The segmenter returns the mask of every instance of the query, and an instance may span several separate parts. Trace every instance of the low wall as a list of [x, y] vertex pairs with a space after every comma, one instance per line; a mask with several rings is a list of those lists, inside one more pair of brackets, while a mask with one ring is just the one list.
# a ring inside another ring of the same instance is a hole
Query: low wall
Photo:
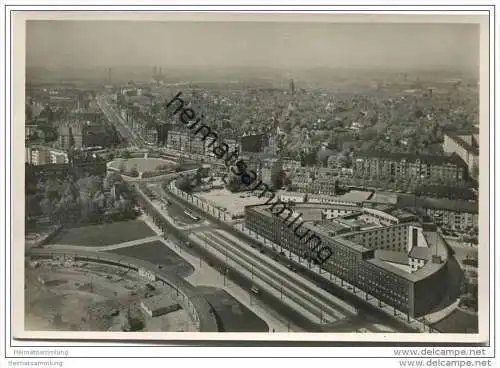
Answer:
[[201, 210], [205, 213], [213, 217], [217, 220], [222, 221], [228, 221], [232, 219], [232, 214], [221, 210], [217, 207], [206, 200], [202, 198], [196, 196], [189, 193], [184, 192], [175, 186], [175, 181], [172, 181], [169, 185], [170, 192], [179, 197], [189, 202], [194, 206]]

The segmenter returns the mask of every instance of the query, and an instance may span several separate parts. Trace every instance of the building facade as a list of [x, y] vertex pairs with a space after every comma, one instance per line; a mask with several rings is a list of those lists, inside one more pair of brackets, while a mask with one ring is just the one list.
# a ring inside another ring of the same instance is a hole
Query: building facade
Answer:
[[436, 156], [420, 155], [398, 154], [383, 152], [367, 152], [358, 154], [354, 161], [354, 176], [370, 179], [383, 180], [403, 180], [414, 179], [418, 181], [429, 182], [452, 181], [464, 181], [467, 177], [466, 165], [458, 155], [454, 154], [447, 156]]
[[[321, 247], [327, 247], [332, 255], [320, 266], [323, 270], [358, 289], [378, 299], [380, 305], [384, 303], [413, 317], [417, 317], [426, 313], [440, 301], [446, 288], [446, 274], [447, 249], [442, 241], [429, 241], [424, 244], [430, 252], [439, 254], [419, 268], [414, 263], [414, 272], [406, 272], [375, 256], [375, 251], [384, 250], [406, 256], [409, 264], [408, 250], [418, 246], [419, 231], [423, 238], [428, 239], [439, 237], [435, 227], [427, 228], [406, 223], [388, 226], [380, 226], [373, 229], [356, 231], [354, 227], [347, 234], [341, 231], [333, 231], [315, 222], [308, 222], [305, 209], [297, 204], [293, 211], [299, 216], [292, 227], [287, 216], [273, 214], [268, 206], [246, 206], [245, 211], [245, 226], [251, 230], [279, 245], [283, 251], [292, 253], [314, 264], [315, 260], [312, 252], [317, 243], [311, 240], [313, 235], [321, 240]], [[353, 211], [363, 210], [358, 206], [353, 206]], [[432, 236], [424, 235], [432, 232]]]
[[50, 162], [50, 152], [48, 149], [44, 148], [33, 148], [31, 152], [31, 163], [36, 166], [49, 164]]
[[478, 173], [475, 171], [479, 169], [479, 132], [477, 129], [472, 131], [447, 133], [444, 134], [443, 149], [445, 153], [455, 153], [465, 162], [471, 175], [476, 178]]

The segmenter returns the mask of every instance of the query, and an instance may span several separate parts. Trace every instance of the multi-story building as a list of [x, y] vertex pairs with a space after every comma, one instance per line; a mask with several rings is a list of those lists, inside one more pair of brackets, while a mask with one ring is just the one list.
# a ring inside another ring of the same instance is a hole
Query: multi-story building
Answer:
[[76, 120], [72, 122], [67, 122], [62, 124], [57, 127], [58, 137], [58, 144], [59, 148], [66, 150], [70, 148], [71, 144], [76, 149], [83, 148], [83, 139], [81, 130], [80, 125]]
[[[255, 232], [278, 245], [285, 252], [293, 253], [311, 263], [317, 263], [318, 256], [313, 253], [317, 249], [329, 249], [330, 257], [319, 266], [356, 290], [367, 293], [378, 300], [380, 307], [384, 303], [413, 317], [418, 317], [424, 315], [441, 302], [447, 288], [447, 274], [448, 248], [438, 232], [436, 227], [430, 224], [406, 223], [384, 226], [380, 225], [369, 227], [340, 219], [327, 224], [317, 221], [317, 210], [338, 210], [363, 213], [363, 207], [353, 205], [349, 211], [345, 205], [338, 206], [315, 204], [296, 204], [291, 207], [292, 214], [288, 212], [275, 214], [268, 205], [246, 206], [245, 211], [245, 226]], [[406, 268], [395, 267], [394, 257], [404, 261]], [[413, 249], [422, 247], [422, 251]]]
[[477, 172], [479, 168], [479, 129], [475, 129], [471, 131], [448, 132], [444, 134], [443, 148], [444, 152], [457, 154], [466, 164], [470, 173], [473, 177], [477, 177]]
[[435, 223], [444, 228], [462, 231], [478, 227], [478, 202], [459, 200], [441, 199], [425, 197], [419, 197], [408, 195], [398, 195], [397, 207], [412, 207], [420, 209], [434, 220]]
[[184, 152], [187, 152], [189, 147], [190, 139], [188, 132], [176, 130], [170, 130], [171, 131], [168, 131], [167, 141], [167, 145], [166, 143], [167, 148]]
[[430, 182], [446, 180], [451, 181], [462, 181], [466, 179], [467, 175], [466, 166], [463, 160], [456, 154], [445, 156], [415, 155], [383, 152], [382, 152], [364, 152], [357, 155], [354, 164], [354, 176], [363, 177], [369, 179], [385, 180], [390, 179], [413, 179]]
[[225, 143], [228, 145], [228, 154], [232, 153], [233, 152], [241, 152], [241, 149], [240, 144], [237, 140], [233, 139], [225, 139], [224, 142]]
[[[191, 135], [190, 140], [188, 146], [188, 152], [193, 154], [204, 155], [205, 155], [206, 151], [206, 149], [205, 142], [197, 137], [192, 137]], [[213, 148], [210, 150], [213, 151]]]
[[314, 168], [308, 167], [298, 167], [293, 171], [292, 178], [292, 184], [297, 187], [298, 192], [309, 192], [310, 186], [314, 179]]
[[186, 130], [180, 130], [172, 129], [168, 131], [166, 141], [166, 147], [170, 149], [192, 154], [213, 156], [213, 149], [214, 145], [213, 140], [209, 139], [204, 140], [197, 136], [193, 136], [192, 133]]
[[294, 160], [290, 158], [282, 158], [282, 162], [283, 170], [287, 172], [291, 172], [295, 170], [296, 169], [301, 167], [301, 165], [300, 161]]
[[156, 128], [154, 127], [146, 127], [143, 132], [145, 140], [149, 143], [152, 144], [156, 144], [158, 141], [158, 132]]
[[405, 223], [412, 221], [416, 221], [417, 217], [413, 214], [407, 211], [399, 209], [395, 206], [389, 205], [383, 205], [365, 204], [362, 214], [359, 219], [369, 223], [373, 223], [385, 226], [396, 225], [396, 224]]
[[76, 121], [71, 121], [61, 124], [57, 127], [58, 135], [58, 147], [65, 150], [69, 149], [71, 144], [73, 144], [73, 148], [78, 149], [88, 147], [105, 146], [107, 141], [107, 133], [104, 125], [99, 123], [93, 123], [89, 121], [85, 121], [75, 120]]
[[257, 175], [257, 180], [262, 180], [262, 158], [260, 155], [256, 154], [247, 154], [239, 157], [246, 164], [247, 168], [247, 172], [254, 171]]
[[32, 136], [36, 133], [38, 133], [38, 125], [34, 124], [26, 124], [25, 127], [25, 137], [26, 139], [31, 137]]
[[291, 202], [295, 203], [296, 202], [300, 203], [305, 202], [306, 196], [306, 194], [302, 192], [281, 191], [280, 191], [278, 193], [278, 198], [283, 202]]
[[32, 164], [36, 166], [51, 164], [63, 164], [68, 163], [68, 155], [66, 152], [49, 147], [39, 146], [27, 146], [25, 152], [26, 156], [25, 158], [25, 162]]
[[38, 148], [33, 148], [31, 152], [31, 163], [36, 166], [45, 165], [49, 163], [50, 163], [50, 153], [49, 149], [40, 147], [36, 147]]
[[334, 195], [336, 191], [338, 173], [337, 175], [337, 171], [330, 168], [319, 168], [316, 172], [316, 176], [314, 180], [309, 187], [309, 191], [313, 193], [323, 194]]
[[26, 146], [25, 147], [25, 163], [32, 164], [32, 147], [28, 145]]
[[268, 157], [270, 158], [265, 158], [262, 160], [261, 173], [261, 179], [264, 183], [268, 184], [272, 184], [272, 179], [274, 174], [275, 175], [282, 170], [283, 167], [282, 162], [278, 157]]
[[327, 167], [330, 168], [338, 168], [339, 166], [338, 160], [338, 156], [336, 155], [332, 155], [328, 157], [327, 162]]
[[66, 152], [58, 150], [50, 150], [50, 163], [53, 164], [61, 164], [68, 163], [68, 155]]

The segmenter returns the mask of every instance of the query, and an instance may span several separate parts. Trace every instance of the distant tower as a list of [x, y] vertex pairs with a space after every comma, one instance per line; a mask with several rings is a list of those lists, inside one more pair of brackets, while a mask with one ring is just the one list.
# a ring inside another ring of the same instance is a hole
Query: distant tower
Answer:
[[293, 96], [295, 93], [295, 86], [294, 81], [292, 78], [290, 81], [290, 91]]
[[162, 68], [163, 67], [159, 66], [159, 72], [158, 72], [160, 79], [162, 76]]
[[432, 97], [433, 91], [433, 89], [432, 88], [428, 88], [429, 97]]
[[153, 70], [152, 75], [153, 79], [156, 79], [157, 71], [157, 67], [155, 66], [153, 66]]
[[112, 68], [108, 68], [108, 83], [111, 84], [112, 84]]

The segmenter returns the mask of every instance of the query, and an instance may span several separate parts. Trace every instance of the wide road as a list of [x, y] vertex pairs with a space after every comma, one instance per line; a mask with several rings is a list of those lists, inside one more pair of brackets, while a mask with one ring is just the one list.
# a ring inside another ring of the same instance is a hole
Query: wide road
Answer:
[[[288, 262], [293, 264], [297, 268], [298, 274], [303, 278], [310, 281], [319, 287], [324, 290], [325, 294], [333, 295], [354, 306], [366, 316], [373, 319], [398, 331], [403, 332], [419, 332], [418, 328], [409, 326], [403, 321], [394, 317], [390, 316], [383, 311], [378, 309], [370, 304], [360, 300], [359, 297], [354, 295], [320, 276], [303, 265], [288, 259]], [[186, 206], [203, 219], [208, 219], [207, 214], [199, 208], [169, 192], [168, 191], [169, 201], [176, 202], [181, 206]], [[252, 244], [258, 248], [262, 245], [256, 240], [238, 236], [235, 229], [234, 235], [243, 240], [248, 245], [244, 248], [248, 248]], [[267, 250], [265, 255], [270, 261], [278, 253]], [[214, 223], [214, 227], [218, 227]]]
[[[199, 221], [195, 221], [184, 213], [186, 207], [180, 205], [176, 202], [169, 200], [170, 204], [166, 207], [165, 211], [173, 218], [179, 221], [188, 225], [191, 225], [199, 223]], [[167, 199], [168, 197], [167, 193], [162, 189], [162, 183], [149, 183], [145, 185], [147, 185], [152, 192], [158, 196], [158, 198], [162, 198]]]
[[122, 117], [119, 113], [110, 103], [107, 96], [100, 95], [96, 99], [97, 103], [106, 117], [115, 127], [120, 134], [127, 140], [129, 144], [133, 145], [139, 148], [145, 147], [146, 143], [140, 135], [136, 134], [133, 130]]
[[[331, 323], [357, 314], [356, 309], [347, 303], [325, 291], [272, 259], [256, 250], [252, 249], [249, 244], [236, 238], [227, 232], [219, 230], [214, 231], [217, 226], [212, 223], [212, 231], [193, 231], [190, 236], [191, 240], [208, 245], [216, 253], [223, 254], [232, 260], [235, 269], [259, 280], [258, 284], [261, 288], [275, 293], [279, 297], [281, 293], [286, 297], [286, 303], [296, 311], [314, 323], [322, 322]], [[178, 200], [169, 196], [170, 204], [179, 206]], [[166, 194], [161, 189], [158, 194]]]
[[266, 290], [282, 296], [283, 302], [291, 307], [314, 323], [331, 323], [356, 314], [355, 308], [327, 293], [323, 290], [292, 272], [282, 265], [276, 263], [254, 249], [242, 247], [238, 240], [220, 230], [219, 231], [193, 235], [189, 238], [202, 242], [214, 249], [227, 260], [227, 264], [240, 271], [244, 271], [253, 279], [255, 284]]

